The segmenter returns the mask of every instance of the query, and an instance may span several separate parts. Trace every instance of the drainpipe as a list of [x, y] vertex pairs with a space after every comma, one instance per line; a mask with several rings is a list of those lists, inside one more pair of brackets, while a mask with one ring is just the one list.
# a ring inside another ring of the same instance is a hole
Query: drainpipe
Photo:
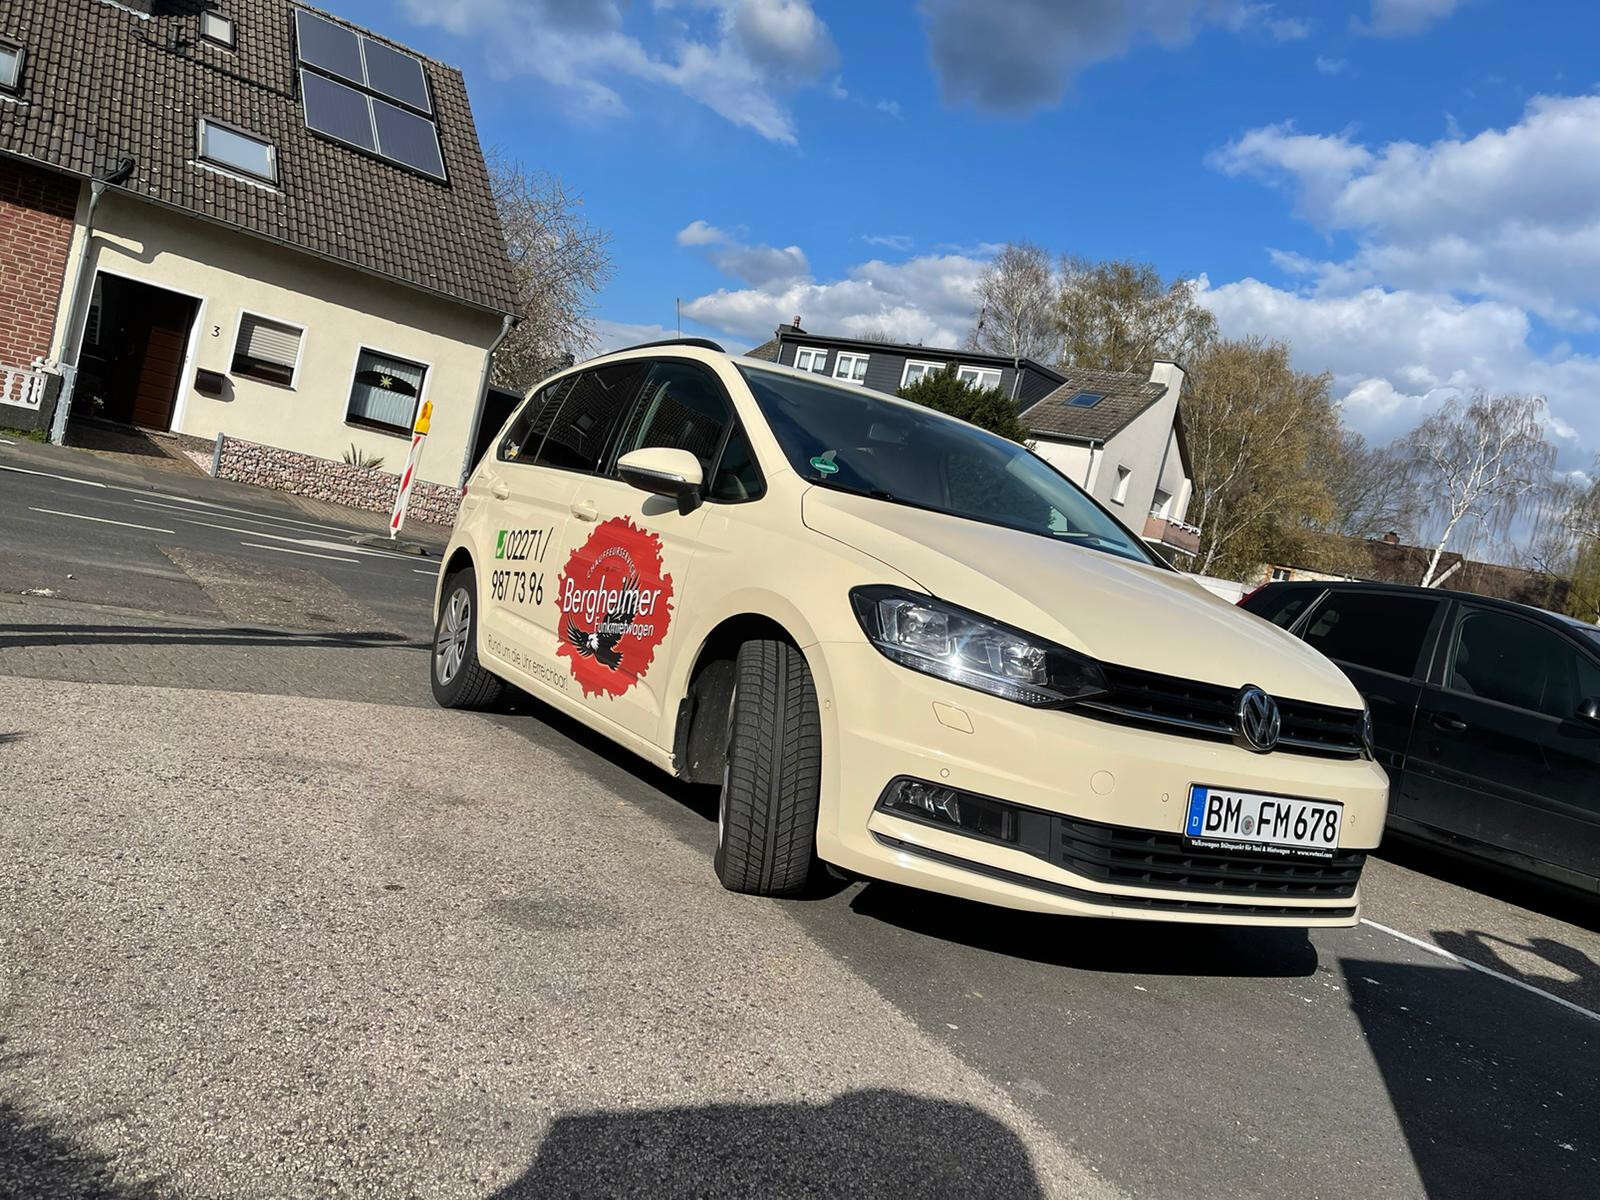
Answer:
[[1090, 491], [1091, 483], [1094, 472], [1097, 439], [1088, 439], [1088, 458], [1083, 486], [1085, 491]]
[[458, 486], [464, 489], [468, 478], [475, 464], [472, 458], [480, 432], [490, 379], [494, 355], [509, 335], [514, 323], [514, 317], [510, 314], [505, 314], [499, 335], [487, 350], [478, 390], [478, 398], [463, 457]]
[[77, 377], [82, 338], [73, 339], [79, 297], [93, 264], [91, 253], [96, 210], [108, 186], [124, 184], [132, 175], [137, 165], [133, 157], [124, 158], [108, 175], [91, 179], [91, 198], [86, 218], [82, 256], [69, 296], [67, 309], [68, 321], [63, 358], [70, 354], [72, 362], [62, 364], [69, 367], [53, 418], [49, 437], [52, 444], [63, 444]]

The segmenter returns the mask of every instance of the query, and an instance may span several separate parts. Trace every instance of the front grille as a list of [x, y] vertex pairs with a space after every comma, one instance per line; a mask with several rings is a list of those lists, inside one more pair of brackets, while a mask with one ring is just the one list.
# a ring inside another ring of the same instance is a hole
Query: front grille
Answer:
[[[1167, 730], [1189, 736], [1229, 742], [1235, 735], [1234, 716], [1238, 690], [1110, 664], [1101, 664], [1109, 688], [1106, 695], [1077, 703], [1075, 711], [1100, 719]], [[1278, 748], [1286, 751], [1332, 757], [1356, 758], [1364, 752], [1362, 711], [1327, 706], [1298, 700], [1275, 698], [1282, 716]]]
[[1308, 860], [1275, 855], [1248, 856], [1189, 848], [1180, 834], [1154, 832], [1062, 817], [1055, 820], [1052, 861], [1077, 874], [1108, 884], [1243, 896], [1306, 899], [1332, 899], [1353, 897], [1367, 855], [1363, 851], [1337, 850], [1331, 859]]

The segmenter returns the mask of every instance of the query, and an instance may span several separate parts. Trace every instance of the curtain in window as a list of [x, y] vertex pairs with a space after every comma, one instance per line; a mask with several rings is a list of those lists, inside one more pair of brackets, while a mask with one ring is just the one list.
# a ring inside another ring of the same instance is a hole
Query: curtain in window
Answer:
[[416, 414], [427, 368], [363, 349], [358, 360], [351, 395], [349, 412], [351, 417], [410, 431]]

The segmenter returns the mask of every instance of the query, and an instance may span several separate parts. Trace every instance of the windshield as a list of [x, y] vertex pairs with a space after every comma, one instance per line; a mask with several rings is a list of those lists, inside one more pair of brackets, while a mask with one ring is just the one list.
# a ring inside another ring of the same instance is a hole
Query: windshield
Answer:
[[741, 366], [742, 372], [783, 451], [798, 475], [814, 484], [1045, 536], [1145, 563], [1160, 563], [1143, 544], [1065, 477], [1022, 446], [927, 409], [888, 401], [867, 391], [844, 388]]

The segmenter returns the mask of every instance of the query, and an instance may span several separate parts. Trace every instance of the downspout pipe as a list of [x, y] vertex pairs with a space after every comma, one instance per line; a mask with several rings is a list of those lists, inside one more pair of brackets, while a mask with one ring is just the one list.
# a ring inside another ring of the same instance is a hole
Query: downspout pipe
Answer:
[[63, 444], [76, 383], [82, 339], [73, 337], [76, 328], [78, 302], [93, 266], [92, 248], [95, 217], [99, 204], [108, 187], [124, 183], [132, 176], [137, 164], [135, 159], [128, 157], [123, 159], [111, 172], [91, 179], [91, 196], [86, 219], [82, 254], [68, 299], [66, 341], [63, 347], [63, 359], [70, 355], [71, 361], [63, 364], [72, 369], [66, 379], [53, 417], [49, 439], [54, 444]]
[[509, 335], [515, 323], [514, 315], [504, 314], [501, 329], [495, 340], [486, 351], [479, 385], [477, 402], [464, 452], [458, 487], [464, 488], [474, 466], [473, 455], [480, 433], [490, 380], [494, 355]]

